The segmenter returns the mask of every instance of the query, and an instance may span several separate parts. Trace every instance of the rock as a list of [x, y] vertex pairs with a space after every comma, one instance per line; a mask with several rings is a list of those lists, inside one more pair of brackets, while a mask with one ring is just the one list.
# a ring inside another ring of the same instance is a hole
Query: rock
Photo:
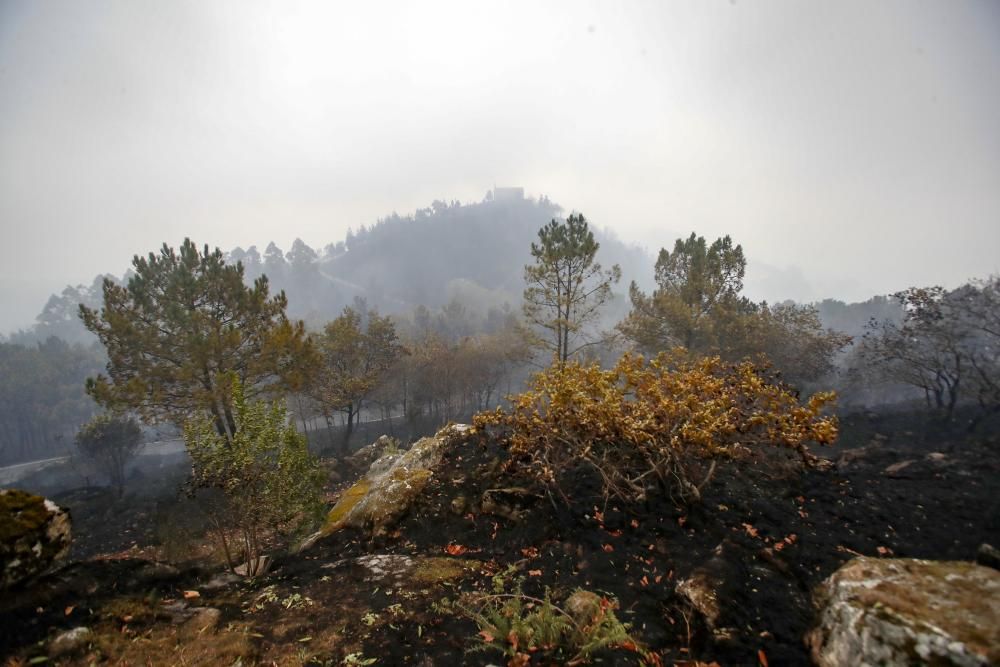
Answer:
[[54, 658], [75, 652], [86, 645], [89, 641], [92, 635], [91, 629], [81, 626], [64, 632], [56, 637], [49, 645], [49, 656]]
[[215, 632], [221, 618], [221, 610], [211, 607], [197, 607], [191, 609], [194, 613], [184, 624], [183, 630], [190, 635], [197, 635]]
[[17, 583], [46, 572], [57, 561], [68, 553], [71, 540], [71, 520], [68, 512], [43, 497], [18, 490], [2, 490], [0, 494], [0, 589], [5, 589]]
[[834, 464], [838, 470], [844, 470], [853, 466], [859, 462], [871, 457], [873, 451], [868, 447], [858, 447], [860, 448], [844, 449]]
[[326, 479], [330, 482], [334, 483], [339, 482], [342, 478], [340, 461], [335, 458], [323, 458], [319, 460], [319, 465]]
[[996, 570], [1000, 570], [1000, 550], [989, 544], [982, 543], [977, 550], [976, 562], [981, 565], [992, 568]]
[[1000, 572], [966, 562], [861, 557], [848, 562], [821, 584], [814, 593], [814, 603], [820, 615], [818, 625], [806, 637], [814, 661], [822, 667], [845, 665], [883, 665], [887, 667], [918, 664], [981, 666], [1000, 663]]
[[142, 561], [133, 571], [122, 580], [118, 582], [132, 588], [154, 585], [161, 582], [168, 581], [178, 576], [180, 572], [177, 568], [165, 563], [150, 561]]
[[491, 514], [514, 521], [521, 520], [524, 506], [528, 500], [535, 499], [536, 495], [520, 487], [488, 489], [482, 495], [480, 506], [481, 513]]
[[353, 565], [366, 569], [365, 581], [396, 587], [403, 586], [408, 583], [423, 586], [435, 584], [459, 578], [471, 569], [479, 569], [479, 564], [475, 561], [446, 557], [411, 556], [396, 554], [374, 554], [351, 559], [346, 559], [321, 566], [326, 569], [337, 569]]
[[161, 614], [166, 615], [173, 624], [180, 624], [185, 622], [191, 618], [195, 613], [194, 609], [189, 607], [184, 601], [174, 601], [172, 602], [161, 604], [160, 610]]
[[898, 478], [907, 476], [903, 473], [915, 463], [915, 460], [910, 459], [898, 462], [890, 465], [885, 468], [883, 472], [886, 476]]
[[419, 496], [433, 476], [433, 467], [439, 463], [445, 448], [464, 441], [472, 427], [464, 425], [452, 425], [442, 429], [432, 437], [423, 438], [403, 453], [387, 453], [374, 462], [365, 476], [346, 491], [329, 513], [321, 531], [306, 541], [302, 548], [314, 542], [318, 536], [330, 534], [345, 527], [352, 527], [368, 530], [373, 535], [382, 535], [405, 514], [415, 499]]
[[373, 463], [387, 454], [393, 454], [401, 452], [401, 444], [399, 440], [387, 435], [382, 435], [378, 439], [347, 457], [346, 461], [356, 469], [361, 470], [367, 470]]
[[571, 616], [578, 626], [584, 627], [590, 625], [601, 610], [602, 597], [592, 592], [584, 590], [577, 590], [568, 597], [564, 604], [566, 612]]
[[272, 558], [268, 555], [259, 556], [251, 569], [250, 563], [245, 563], [234, 568], [235, 574], [244, 577], [254, 577], [263, 576], [269, 569], [272, 563]]
[[721, 612], [716, 594], [716, 590], [720, 583], [703, 571], [696, 571], [689, 577], [678, 581], [675, 591], [695, 610], [701, 615], [706, 625], [710, 630], [714, 630], [718, 622]]
[[719, 595], [725, 585], [725, 575], [728, 569], [725, 559], [727, 550], [732, 548], [727, 540], [715, 547], [712, 557], [694, 570], [686, 577], [678, 580], [674, 591], [692, 607], [701, 617], [706, 627], [712, 634], [716, 641], [726, 641], [734, 636], [735, 631], [729, 627], [722, 627], [720, 622], [722, 615], [722, 606], [719, 599]]
[[207, 590], [216, 590], [228, 587], [233, 584], [241, 582], [242, 578], [238, 575], [231, 572], [224, 572], [215, 576], [202, 586], [200, 588]]

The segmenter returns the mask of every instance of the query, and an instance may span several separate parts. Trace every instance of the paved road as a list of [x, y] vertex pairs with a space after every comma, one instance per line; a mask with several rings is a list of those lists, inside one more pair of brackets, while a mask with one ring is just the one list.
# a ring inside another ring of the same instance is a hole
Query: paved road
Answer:
[[[64, 456], [18, 464], [0, 468], [0, 487], [8, 486], [29, 475], [51, 466], [60, 464], [69, 461], [69, 456]], [[138, 456], [153, 455], [164, 455], [178, 453], [184, 450], [183, 439], [172, 439], [145, 443], [139, 452]]]

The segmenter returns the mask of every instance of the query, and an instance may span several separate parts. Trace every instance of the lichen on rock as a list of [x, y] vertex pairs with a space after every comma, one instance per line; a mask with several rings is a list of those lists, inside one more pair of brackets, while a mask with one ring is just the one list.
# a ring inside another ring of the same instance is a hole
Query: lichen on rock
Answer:
[[433, 476], [433, 468], [439, 462], [446, 447], [463, 441], [470, 428], [464, 425], [451, 425], [440, 430], [433, 436], [421, 439], [408, 450], [402, 453], [388, 452], [372, 463], [366, 475], [346, 491], [328, 514], [320, 535], [327, 535], [346, 527], [365, 529], [376, 535], [382, 534], [399, 519], [422, 492]]
[[45, 498], [19, 490], [1, 490], [0, 496], [0, 589], [7, 588], [19, 582], [44, 572], [68, 553], [71, 539], [71, 520], [68, 512]]
[[820, 615], [819, 623], [806, 637], [815, 662], [821, 666], [846, 665], [888, 665], [933, 664], [975, 667], [1000, 663], [1000, 572], [968, 562], [907, 559], [881, 559], [861, 557], [848, 562], [818, 587], [814, 595], [814, 602]]

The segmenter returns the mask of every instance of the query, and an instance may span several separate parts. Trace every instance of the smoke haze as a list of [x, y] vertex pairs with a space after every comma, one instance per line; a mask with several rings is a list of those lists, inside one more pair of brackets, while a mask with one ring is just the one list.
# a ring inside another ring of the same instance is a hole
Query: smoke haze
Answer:
[[652, 252], [693, 230], [709, 238], [731, 233], [751, 258], [746, 290], [752, 298], [858, 300], [913, 284], [956, 284], [1000, 269], [1000, 89], [991, 80], [1000, 69], [1000, 5], [990, 2], [696, 3], [362, 3], [230, 2], [11, 2], [0, 4], [0, 217], [5, 241], [0, 248], [0, 332], [28, 325], [49, 294], [109, 271], [120, 275], [133, 255], [190, 237], [225, 249], [273, 241], [287, 249], [297, 236], [317, 249], [392, 211], [409, 213], [437, 199], [479, 201], [493, 185], [523, 185]]

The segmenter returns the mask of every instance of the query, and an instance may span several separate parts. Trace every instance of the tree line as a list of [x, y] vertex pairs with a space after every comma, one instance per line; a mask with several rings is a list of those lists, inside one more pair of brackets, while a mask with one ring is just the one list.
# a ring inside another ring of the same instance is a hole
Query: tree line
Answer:
[[103, 351], [95, 345], [70, 344], [56, 337], [50, 337], [44, 341], [27, 345], [0, 341], [0, 466], [64, 454], [68, 448], [78, 427], [94, 415], [96, 406], [83, 390], [83, 382], [103, 367], [105, 359]]
[[[364, 410], [435, 423], [487, 413], [526, 378], [529, 367], [549, 368], [534, 380], [541, 393], [512, 399], [529, 411], [479, 421], [527, 430], [525, 438], [546, 437], [533, 431], [538, 407], [545, 412], [570, 399], [607, 382], [605, 398], [619, 392], [650, 427], [668, 414], [680, 427], [692, 419], [682, 404], [685, 391], [722, 391], [716, 402], [767, 406], [774, 423], [788, 429], [786, 446], [798, 448], [795, 437], [805, 426], [793, 420], [807, 414], [811, 436], [822, 442], [835, 438], [835, 424], [822, 415], [833, 394], [818, 393], [796, 409], [800, 389], [827, 377], [853, 337], [822, 326], [816, 307], [752, 302], [741, 293], [746, 264], [742, 248], [727, 236], [710, 243], [695, 234], [659, 251], [650, 292], [631, 282], [628, 314], [611, 329], [601, 317], [622, 274], [617, 264], [606, 269], [596, 260], [601, 247], [582, 214], [544, 224], [530, 248], [531, 263], [524, 266], [521, 317], [508, 308], [490, 310], [480, 322], [458, 302], [449, 302], [434, 313], [422, 306], [407, 318], [384, 315], [359, 298], [316, 332], [288, 316], [285, 291], [273, 293], [266, 273], [248, 281], [243, 263], [187, 240], [176, 250], [164, 244], [158, 253], [135, 257], [128, 281], [103, 280], [101, 308], [79, 304], [79, 318], [107, 351], [106, 371], [87, 378], [86, 391], [106, 412], [81, 431], [77, 442], [93, 451], [134, 446], [114, 434], [134, 434], [132, 419], [182, 426], [194, 465], [190, 489], [223, 494], [213, 518], [231, 564], [253, 569], [265, 545], [305, 521], [318, 504], [318, 469], [292, 419], [298, 418], [306, 434], [317, 416], [325, 423], [330, 448], [344, 455]], [[997, 405], [997, 280], [946, 292], [938, 288], [901, 292], [902, 319], [873, 323], [858, 349], [868, 368], [881, 369], [885, 378], [919, 385], [950, 415], [962, 388], [972, 388], [984, 409]], [[595, 465], [641, 496], [637, 480], [655, 472], [663, 479], [694, 477], [689, 454], [718, 452], [709, 436], [681, 454], [665, 441], [652, 450], [637, 451], [634, 469], [620, 469], [610, 451]], [[599, 399], [596, 408], [612, 432], [623, 425], [624, 403]], [[632, 350], [656, 359], [649, 364], [627, 353], [611, 375], [601, 375], [599, 361]], [[591, 435], [581, 436], [581, 448], [562, 453], [568, 461], [589, 450]], [[117, 468], [110, 476], [120, 481], [123, 456], [104, 454]], [[339, 443], [333, 437], [335, 416], [345, 425]], [[264, 528], [247, 513], [270, 517], [273, 525]], [[727, 428], [707, 412], [704, 421]]]

